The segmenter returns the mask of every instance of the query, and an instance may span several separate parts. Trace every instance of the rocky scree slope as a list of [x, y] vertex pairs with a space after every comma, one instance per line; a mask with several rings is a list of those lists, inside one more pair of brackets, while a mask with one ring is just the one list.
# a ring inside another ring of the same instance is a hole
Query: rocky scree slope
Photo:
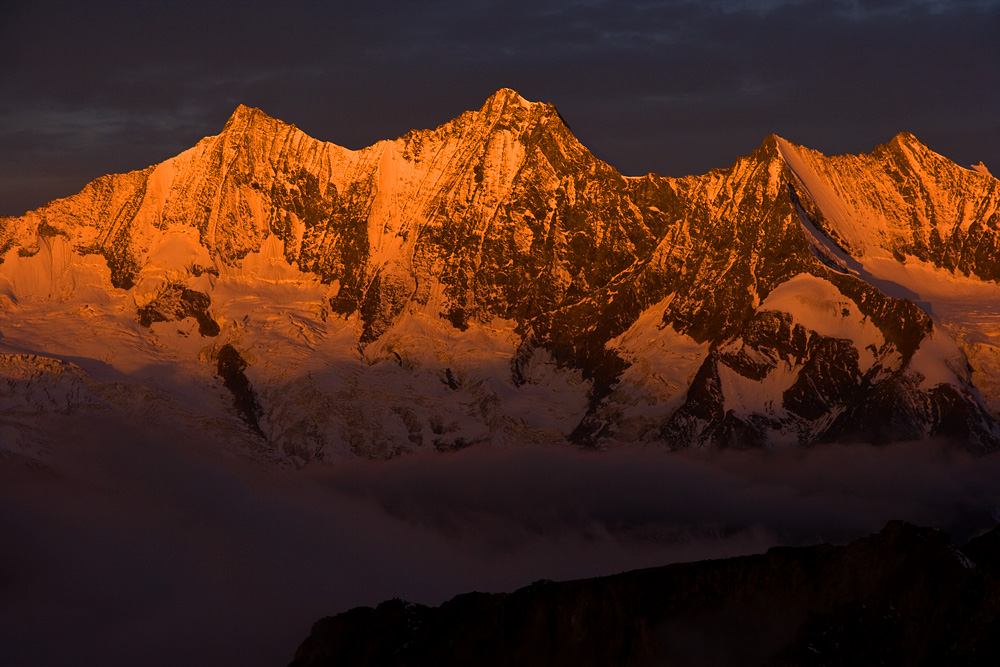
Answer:
[[[447, 123], [355, 151], [316, 140], [254, 108], [238, 107], [221, 133], [156, 166], [91, 182], [81, 193], [17, 217], [0, 219], [1, 346], [17, 368], [30, 356], [72, 360], [94, 383], [158, 392], [167, 415], [190, 414], [186, 400], [201, 391], [201, 410], [240, 425], [238, 438], [291, 463], [356, 456], [384, 458], [410, 449], [571, 440], [586, 446], [775, 447], [844, 439], [883, 442], [945, 436], [984, 451], [998, 446], [1000, 343], [1000, 266], [996, 258], [1000, 182], [987, 174], [960, 168], [903, 133], [870, 155], [829, 158], [774, 136], [729, 168], [683, 178], [623, 176], [581, 146], [552, 105], [528, 102], [512, 90], [500, 90], [481, 107]], [[175, 369], [173, 384], [151, 371], [163, 364]], [[95, 350], [94, 335], [121, 342]]]

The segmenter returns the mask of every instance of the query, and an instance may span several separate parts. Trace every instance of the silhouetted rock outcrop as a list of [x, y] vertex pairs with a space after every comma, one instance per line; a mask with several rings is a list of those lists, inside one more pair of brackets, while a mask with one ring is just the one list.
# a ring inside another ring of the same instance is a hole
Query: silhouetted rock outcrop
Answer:
[[763, 555], [673, 565], [593, 579], [557, 583], [542, 581], [509, 594], [472, 593], [458, 596], [434, 609], [393, 599], [373, 608], [358, 608], [318, 621], [297, 652], [292, 667], [444, 665], [768, 665], [995, 665], [1000, 658], [1000, 527], [957, 550], [944, 533], [900, 522], [890, 522], [881, 532], [843, 546], [822, 545], [797, 548], [773, 548]]

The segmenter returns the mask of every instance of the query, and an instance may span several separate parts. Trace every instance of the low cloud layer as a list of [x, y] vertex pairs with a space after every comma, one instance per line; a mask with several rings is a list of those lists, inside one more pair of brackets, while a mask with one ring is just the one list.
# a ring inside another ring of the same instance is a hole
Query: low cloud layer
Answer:
[[0, 662], [6, 664], [221, 664], [284, 665], [317, 618], [396, 596], [432, 605], [466, 590], [509, 591], [541, 578], [562, 579], [597, 575], [672, 562], [762, 552], [772, 545], [846, 541], [880, 529], [888, 519], [900, 518], [949, 530], [962, 542], [998, 519], [1000, 457], [973, 457], [937, 443], [885, 447], [837, 446], [796, 453], [669, 454], [661, 451], [603, 452], [534, 448], [411, 455], [385, 463], [359, 461], [292, 472], [270, 472], [202, 445], [159, 442], [141, 434], [104, 436], [92, 427], [88, 436], [68, 444], [54, 459], [56, 471], [34, 468], [10, 459], [0, 462], [0, 531], [7, 543], [0, 556]]

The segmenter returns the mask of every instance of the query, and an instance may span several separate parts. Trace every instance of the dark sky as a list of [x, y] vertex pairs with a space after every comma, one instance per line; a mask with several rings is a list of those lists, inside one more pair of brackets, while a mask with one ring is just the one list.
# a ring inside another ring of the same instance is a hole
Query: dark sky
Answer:
[[340, 2], [196, 2], [7, 0], [0, 11], [0, 214], [15, 214], [76, 191], [98, 175], [141, 168], [179, 153], [204, 136], [217, 133], [238, 102], [256, 106], [318, 138], [356, 149], [414, 128], [433, 127], [480, 103], [499, 87], [512, 87], [529, 99], [554, 103], [584, 144], [625, 173], [697, 174], [751, 152], [772, 132], [827, 153], [868, 151], [904, 129], [963, 166], [980, 160], [1000, 172], [1000, 0], [556, 0], [452, 0]]

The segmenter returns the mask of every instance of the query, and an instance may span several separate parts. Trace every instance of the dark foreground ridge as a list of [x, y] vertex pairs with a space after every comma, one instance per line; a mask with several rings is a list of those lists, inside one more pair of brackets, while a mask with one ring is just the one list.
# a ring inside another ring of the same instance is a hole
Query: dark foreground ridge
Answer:
[[433, 608], [396, 599], [321, 619], [299, 648], [290, 667], [345, 665], [768, 665], [1000, 665], [1000, 526], [957, 550], [944, 532], [891, 521], [881, 532], [843, 546], [780, 547], [761, 555], [665, 566], [606, 577], [557, 583], [544, 580], [510, 594], [467, 593]]

